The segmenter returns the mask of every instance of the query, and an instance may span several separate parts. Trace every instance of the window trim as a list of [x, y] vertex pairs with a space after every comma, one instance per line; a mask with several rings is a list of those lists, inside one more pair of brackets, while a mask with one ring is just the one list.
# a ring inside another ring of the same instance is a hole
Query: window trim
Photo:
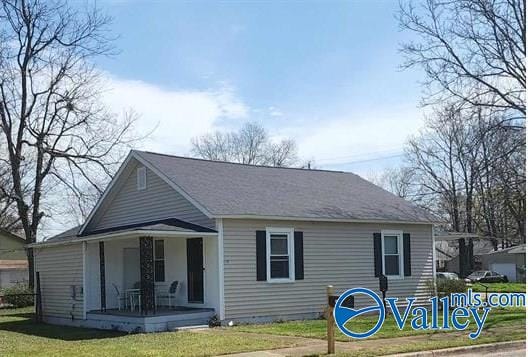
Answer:
[[[381, 240], [382, 270], [382, 274], [386, 276], [389, 279], [397, 280], [404, 279], [404, 268], [403, 235], [403, 230], [381, 230]], [[398, 245], [399, 265], [399, 275], [389, 275], [385, 274], [385, 253], [384, 244], [385, 236], [397, 236]]]
[[[141, 191], [146, 189], [147, 185], [147, 175], [146, 168], [145, 166], [141, 166], [136, 168], [136, 186], [138, 191]], [[143, 185], [141, 184], [142, 182], [141, 177], [145, 178], [144, 179], [143, 181]]]
[[[154, 282], [157, 283], [164, 283], [167, 281], [166, 276], [166, 257], [165, 250], [166, 246], [165, 243], [165, 239], [154, 239], [153, 248], [153, 254], [154, 274]], [[163, 261], [163, 266], [164, 270], [163, 274], [165, 279], [161, 281], [157, 281], [155, 271], [156, 273], [156, 261]], [[163, 242], [163, 259], [156, 259], [156, 241], [160, 241]]]
[[[268, 283], [291, 283], [295, 281], [295, 271], [294, 236], [294, 228], [266, 227], [266, 275]], [[270, 258], [271, 252], [271, 234], [287, 234], [288, 248], [289, 274], [289, 278], [271, 278], [271, 262]]]

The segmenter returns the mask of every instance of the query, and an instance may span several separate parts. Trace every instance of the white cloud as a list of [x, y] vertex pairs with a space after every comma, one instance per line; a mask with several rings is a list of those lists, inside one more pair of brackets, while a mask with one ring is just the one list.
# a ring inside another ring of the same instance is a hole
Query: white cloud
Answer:
[[285, 114], [277, 108], [273, 106], [269, 106], [271, 107], [268, 107], [268, 112], [271, 117], [281, 117]]
[[[133, 109], [141, 116], [137, 126], [138, 133], [153, 132], [143, 144], [143, 148], [154, 151], [188, 155], [191, 138], [218, 129], [234, 130], [240, 127], [243, 121], [264, 115], [263, 124], [269, 129], [273, 140], [290, 137], [295, 138], [298, 144], [300, 157], [306, 159], [315, 159], [317, 166], [339, 169], [361, 170], [348, 163], [386, 157], [390, 157], [402, 152], [403, 146], [409, 135], [414, 134], [422, 124], [422, 111], [414, 106], [403, 106], [387, 109], [375, 109], [363, 112], [354, 110], [332, 118], [305, 118], [301, 121], [274, 120], [283, 116], [283, 112], [275, 106], [269, 106], [262, 109], [250, 107], [239, 98], [233, 88], [223, 84], [219, 89], [203, 90], [170, 90], [142, 81], [106, 76], [109, 90], [105, 95], [105, 100], [113, 111], [120, 112], [126, 109]], [[383, 162], [362, 162], [363, 167], [379, 166]]]
[[108, 89], [103, 98], [112, 111], [119, 113], [132, 109], [141, 116], [135, 128], [141, 134], [152, 132], [142, 145], [144, 149], [155, 151], [180, 154], [186, 154], [189, 149], [190, 139], [220, 127], [223, 120], [239, 120], [244, 119], [248, 116], [249, 108], [242, 100], [237, 97], [233, 89], [227, 86], [216, 89], [203, 91], [195, 90], [169, 90], [138, 80], [122, 79], [107, 75], [105, 81]]

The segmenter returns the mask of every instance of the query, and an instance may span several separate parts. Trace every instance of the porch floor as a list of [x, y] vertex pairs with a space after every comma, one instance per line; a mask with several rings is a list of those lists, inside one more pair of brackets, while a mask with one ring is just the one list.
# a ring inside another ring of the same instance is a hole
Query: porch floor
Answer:
[[128, 317], [136, 317], [145, 318], [161, 316], [167, 316], [189, 314], [209, 312], [214, 312], [214, 309], [210, 308], [198, 308], [179, 306], [171, 308], [167, 307], [158, 307], [155, 313], [143, 314], [138, 311], [133, 311], [122, 309], [123, 310], [115, 309], [107, 309], [106, 311], [100, 310], [93, 310], [88, 312], [88, 314], [107, 315], [119, 316]]
[[215, 313], [214, 308], [196, 308], [179, 306], [172, 308], [158, 308], [156, 313], [142, 314], [137, 311], [132, 311], [113, 309], [107, 309], [106, 311], [94, 310], [87, 312], [86, 318], [87, 326], [96, 328], [118, 330], [130, 332], [143, 332], [166, 331], [174, 330], [183, 327], [207, 325], [210, 319]]

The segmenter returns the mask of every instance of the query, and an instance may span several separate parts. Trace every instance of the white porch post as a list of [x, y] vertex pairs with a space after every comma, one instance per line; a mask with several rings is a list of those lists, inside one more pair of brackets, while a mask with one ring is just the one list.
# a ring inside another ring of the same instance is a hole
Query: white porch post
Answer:
[[219, 277], [218, 275], [219, 283], [219, 319], [224, 321], [225, 317], [224, 289], [224, 250], [223, 227], [223, 222], [222, 218], [216, 219], [216, 226], [218, 234], [217, 236], [218, 252], [218, 271]]
[[83, 306], [83, 319], [86, 320], [87, 308], [87, 257], [86, 259], [87, 244], [86, 242], [82, 242], [82, 251], [83, 271], [83, 275], [82, 273], [83, 279], [82, 284]]

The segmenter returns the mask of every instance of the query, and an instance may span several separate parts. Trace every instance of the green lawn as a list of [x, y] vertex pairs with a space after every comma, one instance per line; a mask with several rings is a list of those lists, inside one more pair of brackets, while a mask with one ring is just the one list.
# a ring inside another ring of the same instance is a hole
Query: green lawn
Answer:
[[[526, 283], [484, 283], [484, 285], [488, 286], [488, 292], [526, 292]], [[470, 285], [473, 291], [480, 292], [485, 292], [485, 287], [477, 283]]]
[[[257, 332], [275, 335], [290, 336], [297, 336], [322, 339], [326, 338], [326, 320], [308, 320], [306, 321], [298, 321], [268, 324], [254, 325], [243, 325], [235, 327], [236, 330], [243, 332]], [[524, 338], [524, 329], [526, 316], [524, 308], [496, 309], [490, 312], [485, 323], [483, 332], [481, 338], [485, 335], [486, 330], [503, 326], [514, 327], [518, 328], [519, 333], [515, 333], [509, 337], [511, 340]], [[403, 330], [399, 330], [392, 317], [388, 317], [380, 330], [368, 340], [397, 337], [425, 335], [443, 334], [450, 331], [433, 331], [429, 330], [421, 331], [417, 331], [410, 328], [409, 323], [407, 323]], [[353, 330], [359, 332], [366, 331], [374, 326], [377, 317], [371, 316], [365, 316], [363, 317], [355, 318], [350, 325]], [[339, 341], [349, 341], [352, 339], [340, 333], [336, 328], [336, 339]], [[467, 329], [472, 332], [476, 330], [476, 326], [472, 322]]]
[[194, 332], [187, 331], [146, 334], [128, 334], [117, 332], [56, 326], [33, 323], [30, 309], [17, 309], [15, 310], [0, 310], [0, 353], [1, 357], [10, 356], [161, 356], [206, 356], [293, 346], [297, 343], [293, 338], [278, 336], [272, 336], [264, 339], [257, 335], [253, 335], [227, 329], [217, 329]]
[[[150, 334], [129, 334], [117, 332], [65, 327], [33, 323], [31, 309], [16, 309], [14, 310], [0, 310], [0, 356], [7, 356], [160, 356], [210, 356], [223, 354], [298, 346], [306, 343], [301, 337], [324, 339], [326, 332], [326, 320], [314, 320], [256, 325], [243, 325], [230, 328], [222, 328], [207, 330], [158, 333]], [[459, 346], [471, 344], [525, 339], [525, 310], [521, 308], [492, 310], [486, 322], [483, 333], [475, 342], [467, 338], [468, 331], [446, 332], [419, 332], [411, 330], [408, 326], [401, 332], [390, 317], [383, 327], [375, 336], [363, 341], [355, 341], [348, 345], [358, 349], [344, 355], [366, 356]], [[355, 319], [354, 330], [371, 328], [373, 317], [361, 317]], [[351, 341], [337, 330], [336, 336], [339, 341]]]

